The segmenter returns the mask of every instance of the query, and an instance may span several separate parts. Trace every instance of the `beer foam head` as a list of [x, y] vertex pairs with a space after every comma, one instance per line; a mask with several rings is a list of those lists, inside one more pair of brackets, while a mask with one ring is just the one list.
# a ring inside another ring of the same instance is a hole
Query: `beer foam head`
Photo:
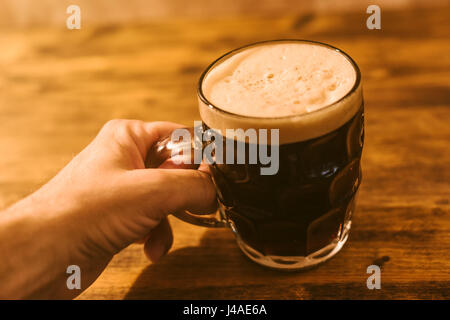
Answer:
[[329, 132], [348, 121], [356, 112], [362, 101], [360, 87], [353, 91], [357, 94], [352, 98], [349, 94], [359, 81], [357, 68], [350, 58], [335, 48], [312, 42], [287, 40], [259, 43], [233, 52], [219, 60], [209, 69], [201, 80], [200, 91], [200, 111], [203, 121], [210, 127], [220, 129], [245, 128], [279, 128], [282, 142], [294, 142], [309, 139]]

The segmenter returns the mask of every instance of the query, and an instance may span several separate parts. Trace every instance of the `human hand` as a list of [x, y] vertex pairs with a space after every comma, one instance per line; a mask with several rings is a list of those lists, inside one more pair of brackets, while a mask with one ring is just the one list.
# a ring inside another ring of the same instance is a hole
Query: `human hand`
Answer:
[[[202, 166], [197, 170], [181, 168], [168, 158], [158, 169], [145, 169], [146, 155], [153, 144], [180, 126], [166, 122], [147, 123], [135, 120], [113, 120], [106, 124], [95, 139], [49, 182], [33, 194], [19, 202], [0, 215], [0, 226], [5, 226], [0, 233], [0, 259], [5, 255], [13, 256], [18, 263], [7, 264], [6, 270], [15, 273], [23, 269], [28, 259], [17, 252], [24, 250], [39, 261], [39, 268], [31, 276], [42, 274], [42, 283], [19, 293], [11, 274], [3, 283], [15, 296], [38, 297], [71, 297], [81, 292], [74, 293], [66, 287], [66, 269], [68, 265], [79, 265], [82, 272], [82, 289], [86, 289], [98, 276], [115, 254], [133, 242], [143, 242], [146, 255], [154, 262], [167, 252], [172, 245], [173, 235], [166, 215], [185, 209], [195, 213], [211, 213], [216, 208], [215, 191], [210, 176]], [[31, 242], [25, 238], [32, 238]]]

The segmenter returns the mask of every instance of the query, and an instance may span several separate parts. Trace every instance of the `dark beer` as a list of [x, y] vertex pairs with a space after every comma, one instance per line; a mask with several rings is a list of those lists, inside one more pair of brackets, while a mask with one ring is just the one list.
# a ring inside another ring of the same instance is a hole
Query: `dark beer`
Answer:
[[[338, 129], [319, 137], [305, 141], [279, 145], [279, 172], [274, 175], [260, 175], [260, 164], [215, 164], [210, 167], [218, 190], [219, 199], [224, 213], [243, 241], [264, 255], [287, 256], [306, 256], [347, 235], [350, 220], [354, 207], [354, 197], [361, 181], [360, 161], [364, 136], [363, 130], [364, 126], [363, 107], [346, 123]], [[247, 143], [246, 148], [246, 160], [250, 149]], [[210, 128], [204, 124], [205, 130]], [[224, 137], [224, 147], [226, 142]]]

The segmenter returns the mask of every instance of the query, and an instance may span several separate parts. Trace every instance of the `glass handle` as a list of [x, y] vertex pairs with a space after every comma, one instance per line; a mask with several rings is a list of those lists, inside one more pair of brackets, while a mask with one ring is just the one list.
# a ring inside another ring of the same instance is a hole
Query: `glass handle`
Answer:
[[180, 211], [173, 214], [176, 217], [181, 220], [189, 223], [195, 225], [204, 227], [217, 228], [221, 228], [228, 227], [228, 224], [224, 218], [223, 220], [218, 211], [216, 213], [208, 215], [196, 215], [191, 213], [187, 211]]
[[[190, 148], [191, 153], [191, 157], [193, 157], [195, 145], [194, 140], [194, 128], [184, 128], [190, 132], [191, 140], [187, 142], [185, 141], [178, 142], [176, 141], [172, 141], [172, 134], [159, 140], [152, 146], [148, 152], [145, 161], [146, 168], [157, 168], [166, 160], [170, 158], [174, 154], [180, 154], [181, 151]], [[218, 211], [212, 214], [204, 215], [199, 215], [193, 214], [187, 211], [179, 211], [172, 214], [179, 219], [194, 225], [213, 228], [217, 228], [228, 227], [228, 224]], [[199, 165], [193, 164], [190, 169], [197, 169]], [[194, 161], [190, 162], [194, 164]]]

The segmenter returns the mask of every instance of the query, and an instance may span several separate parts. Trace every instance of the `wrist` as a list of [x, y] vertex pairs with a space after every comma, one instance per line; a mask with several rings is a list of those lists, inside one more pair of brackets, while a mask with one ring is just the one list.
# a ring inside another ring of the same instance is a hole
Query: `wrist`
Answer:
[[52, 296], [51, 292], [54, 288], [55, 279], [65, 277], [65, 272], [70, 259], [69, 252], [69, 244], [64, 240], [69, 237], [62, 237], [66, 231], [57, 223], [58, 216], [47, 211], [44, 204], [35, 197], [31, 196], [24, 199], [0, 214], [0, 252], [4, 260], [0, 265], [0, 294], [5, 298], [24, 298], [48, 296]]

